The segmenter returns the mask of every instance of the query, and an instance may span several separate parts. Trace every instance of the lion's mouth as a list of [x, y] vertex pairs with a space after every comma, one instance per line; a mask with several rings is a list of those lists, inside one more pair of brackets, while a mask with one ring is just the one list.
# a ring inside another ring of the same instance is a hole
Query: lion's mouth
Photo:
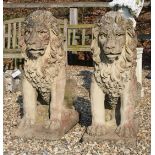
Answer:
[[114, 58], [119, 56], [119, 54], [106, 54], [106, 56], [110, 58]]
[[44, 54], [44, 48], [35, 49], [31, 48], [32, 49], [28, 49], [27, 51], [32, 54]]
[[110, 62], [112, 62], [117, 59], [118, 59], [118, 58], [120, 54], [116, 53], [118, 54], [113, 54], [109, 53], [111, 54], [106, 54], [106, 56]]
[[45, 49], [43, 48], [33, 49], [35, 48], [30, 48], [28, 49], [27, 50], [27, 56], [30, 58], [35, 59], [39, 57], [40, 56], [44, 55], [45, 51]]

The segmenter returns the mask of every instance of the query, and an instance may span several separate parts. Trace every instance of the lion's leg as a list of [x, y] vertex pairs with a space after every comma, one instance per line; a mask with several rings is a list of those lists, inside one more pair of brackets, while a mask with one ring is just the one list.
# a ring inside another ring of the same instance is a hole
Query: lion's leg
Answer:
[[136, 128], [134, 121], [134, 112], [135, 100], [134, 96], [135, 98], [135, 92], [136, 94], [135, 89], [133, 83], [130, 82], [130, 80], [127, 84], [125, 89], [122, 95], [121, 96], [121, 121], [120, 125], [116, 131], [117, 132], [119, 136], [126, 137], [132, 137], [136, 136], [136, 131], [135, 126]]
[[52, 86], [51, 96], [50, 111], [51, 128], [59, 128], [60, 126], [61, 121], [62, 117], [62, 113], [64, 108], [64, 100], [65, 88], [66, 80], [65, 73], [65, 69], [62, 69], [59, 74], [58, 77], [55, 78], [53, 83]]
[[24, 117], [21, 122], [20, 127], [31, 127], [29, 126], [34, 125], [36, 118], [36, 108], [37, 94], [36, 90], [26, 78], [24, 78], [23, 81], [23, 101]]
[[96, 135], [101, 135], [105, 134], [105, 109], [104, 105], [105, 95], [97, 84], [94, 78], [92, 78], [91, 91], [91, 103], [92, 119], [92, 125], [90, 127], [89, 126], [87, 132], [89, 133], [87, 134]]
[[58, 77], [57, 76], [56, 87], [56, 93], [57, 91], [56, 95], [57, 103], [57, 107], [59, 107], [59, 109], [63, 110], [65, 108], [64, 103], [65, 88], [66, 84], [66, 77], [65, 68], [61, 70]]

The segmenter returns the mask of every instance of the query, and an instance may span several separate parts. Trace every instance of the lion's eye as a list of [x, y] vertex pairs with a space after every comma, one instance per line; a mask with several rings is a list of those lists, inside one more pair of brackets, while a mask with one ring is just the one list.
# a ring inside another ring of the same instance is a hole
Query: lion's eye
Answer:
[[126, 34], [123, 32], [115, 32], [116, 36], [124, 36]]
[[106, 33], [102, 33], [101, 35], [100, 33], [100, 37], [101, 39], [107, 37], [107, 34]]
[[26, 30], [25, 33], [25, 35], [29, 35], [30, 34], [30, 30]]
[[124, 33], [117, 33], [116, 36], [124, 36]]
[[46, 31], [38, 31], [39, 34], [46, 34], [48, 32]]

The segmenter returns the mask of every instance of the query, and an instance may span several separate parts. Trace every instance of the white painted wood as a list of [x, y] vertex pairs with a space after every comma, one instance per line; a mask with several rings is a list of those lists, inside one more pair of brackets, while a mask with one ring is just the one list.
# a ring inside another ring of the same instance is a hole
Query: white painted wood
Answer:
[[[70, 24], [71, 24], [73, 25], [78, 24], [78, 9], [76, 8], [70, 8]], [[72, 43], [71, 44], [73, 45], [77, 45], [77, 42], [75, 37], [76, 35], [76, 31], [74, 28], [73, 32]]]
[[78, 9], [76, 8], [70, 8], [70, 24], [78, 24]]
[[[142, 60], [143, 48], [137, 48], [137, 58], [136, 62], [137, 62], [136, 72], [137, 80], [141, 85], [142, 87]], [[144, 96], [143, 87], [142, 88], [141, 93], [141, 97], [143, 97]]]

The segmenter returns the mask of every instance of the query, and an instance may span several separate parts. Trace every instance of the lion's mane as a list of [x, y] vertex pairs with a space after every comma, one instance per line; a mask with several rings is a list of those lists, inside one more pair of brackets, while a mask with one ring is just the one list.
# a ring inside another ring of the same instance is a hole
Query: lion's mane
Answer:
[[[96, 26], [93, 31], [94, 37], [91, 47], [93, 54], [93, 58], [95, 66], [94, 78], [95, 78], [99, 86], [100, 86], [104, 93], [108, 94], [113, 97], [119, 97], [121, 93], [125, 86], [125, 83], [130, 80], [135, 76], [136, 60], [136, 51], [137, 39], [136, 35], [134, 31], [133, 25], [131, 20], [127, 19], [119, 12], [110, 11], [104, 15]], [[126, 32], [126, 42], [124, 46], [123, 50], [120, 55], [119, 58], [112, 63], [109, 63], [107, 59], [102, 52], [104, 52], [105, 51], [101, 50], [98, 42], [98, 36], [101, 29], [102, 28], [103, 29], [105, 25], [110, 29], [112, 30], [115, 23], [119, 25], [123, 26]]]
[[49, 43], [46, 50], [44, 54], [36, 59], [31, 59], [26, 53], [26, 45], [23, 39], [21, 39], [21, 47], [24, 55], [25, 61], [24, 69], [26, 78], [27, 78], [32, 85], [37, 89], [42, 96], [45, 101], [49, 103], [50, 99], [51, 85], [54, 79], [58, 75], [60, 68], [64, 67], [65, 65], [65, 52], [63, 49], [63, 40], [60, 32], [58, 20], [53, 16], [51, 12], [47, 11], [38, 10], [29, 15], [25, 20], [23, 27], [22, 36], [24, 39], [24, 29], [31, 24], [35, 23], [35, 22], [44, 24], [49, 30], [50, 34], [50, 38]]

